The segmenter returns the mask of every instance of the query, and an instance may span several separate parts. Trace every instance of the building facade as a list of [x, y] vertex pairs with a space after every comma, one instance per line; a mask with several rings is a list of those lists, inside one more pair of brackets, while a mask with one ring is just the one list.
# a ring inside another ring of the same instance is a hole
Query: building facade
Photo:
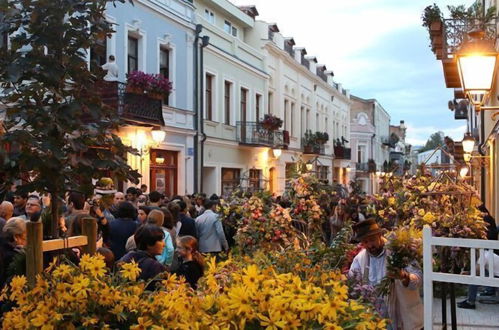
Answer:
[[[109, 22], [115, 24], [115, 33], [101, 44], [100, 52], [92, 51], [90, 56], [101, 56], [98, 60], [102, 65], [110, 55], [114, 55], [119, 69], [119, 81], [124, 83], [128, 73], [135, 71], [163, 75], [173, 83], [173, 90], [167, 98], [158, 103], [137, 100], [137, 116], [118, 132], [124, 143], [134, 147], [140, 151], [140, 156], [128, 155], [129, 165], [138, 170], [142, 176], [141, 183], [148, 185], [149, 189], [163, 192], [168, 196], [190, 193], [194, 190], [192, 173], [194, 169], [193, 138], [195, 134], [193, 124], [194, 109], [193, 104], [194, 71], [193, 66], [193, 47], [195, 23], [194, 6], [191, 2], [182, 0], [160, 1], [138, 0], [132, 4], [128, 3], [116, 5], [108, 4], [106, 15]], [[151, 135], [152, 129], [166, 132], [165, 139], [160, 142], [154, 142]], [[158, 113], [154, 120], [147, 118], [152, 113]], [[133, 99], [126, 94], [127, 101]]]
[[364, 99], [356, 96], [352, 96], [352, 108], [350, 113], [351, 127], [350, 143], [353, 151], [352, 156], [352, 161], [355, 165], [352, 177], [358, 181], [363, 191], [367, 193], [376, 193], [378, 188], [379, 173], [386, 171], [386, 166], [390, 160], [390, 115], [376, 99]]
[[[327, 70], [325, 65], [319, 64], [315, 56], [307, 56], [305, 48], [295, 46], [294, 38], [285, 38], [280, 32], [276, 24], [261, 21], [257, 21], [248, 39], [250, 43], [259, 45], [265, 57], [266, 70], [269, 75], [267, 99], [268, 106], [265, 112], [283, 119], [283, 128], [287, 139], [280, 157], [274, 158], [270, 168], [272, 185], [272, 191], [280, 194], [284, 191], [287, 180], [296, 168], [296, 164], [299, 160], [312, 165], [312, 170], [322, 181], [330, 183], [334, 181], [345, 184], [349, 182], [347, 170], [349, 164], [349, 157], [344, 150], [348, 149], [350, 98], [349, 93], [333, 80], [334, 72]], [[317, 133], [327, 133], [328, 139], [324, 144], [314, 144], [309, 137]], [[342, 152], [335, 157], [335, 145], [337, 150]]]

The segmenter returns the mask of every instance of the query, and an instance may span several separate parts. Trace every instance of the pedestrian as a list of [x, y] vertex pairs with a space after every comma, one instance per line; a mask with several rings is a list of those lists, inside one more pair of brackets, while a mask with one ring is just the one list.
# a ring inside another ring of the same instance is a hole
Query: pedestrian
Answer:
[[14, 217], [25, 216], [26, 214], [26, 203], [28, 198], [28, 194], [26, 193], [22, 193], [18, 191], [17, 191], [15, 192], [14, 193], [14, 208], [13, 215]]
[[3, 201], [0, 205], [0, 234], [2, 231], [2, 229], [5, 224], [13, 215], [14, 207], [12, 203], [7, 201]]
[[139, 225], [136, 219], [137, 215], [136, 210], [132, 204], [128, 202], [120, 202], [118, 209], [118, 218], [114, 221], [109, 224], [109, 232], [110, 248], [114, 255], [116, 259], [120, 259], [126, 252], [125, 247], [128, 238], [135, 233]]
[[[137, 245], [137, 250], [129, 252], [121, 258], [119, 259], [118, 263], [129, 263], [133, 261], [137, 263], [141, 271], [138, 277], [139, 280], [149, 281], [167, 270], [167, 269], [164, 265], [157, 261], [156, 256], [162, 254], [164, 247], [164, 231], [158, 226], [150, 224], [143, 225], [134, 233], [134, 239]], [[150, 290], [154, 289], [155, 284], [152, 282], [146, 289]]]
[[20, 268], [18, 267], [13, 267], [17, 255], [24, 254], [24, 248], [26, 244], [27, 235], [26, 232], [26, 221], [19, 217], [13, 217], [4, 225], [3, 230], [0, 236], [0, 289], [4, 286], [8, 280], [13, 275], [23, 275], [18, 273], [12, 268]]
[[392, 291], [389, 297], [384, 297], [386, 310], [383, 316], [389, 318], [392, 322], [393, 329], [411, 330], [422, 329], [423, 325], [423, 307], [419, 293], [419, 289], [422, 284], [422, 272], [414, 261], [408, 267], [399, 270], [393, 273], [387, 273], [386, 266], [386, 258], [391, 252], [385, 248], [386, 240], [383, 236], [383, 229], [379, 227], [374, 218], [371, 218], [354, 225], [355, 237], [364, 247], [354, 259], [349, 271], [349, 277], [361, 276], [363, 283], [376, 287], [386, 277], [390, 278], [395, 280]]
[[222, 224], [218, 216], [215, 212], [218, 204], [218, 202], [214, 200], [208, 200], [205, 205], [205, 212], [195, 220], [196, 228], [199, 238], [199, 251], [203, 253], [212, 253], [217, 254], [224, 250], [228, 250], [228, 243], [226, 239]]
[[177, 241], [177, 247], [178, 253], [181, 259], [181, 262], [176, 272], [175, 273], [180, 276], [183, 276], [193, 289], [197, 289], [197, 282], [203, 275], [205, 264], [204, 258], [201, 254], [198, 249], [198, 242], [195, 237], [189, 236], [182, 236]]
[[197, 238], [197, 234], [196, 229], [195, 220], [191, 218], [188, 214], [187, 204], [182, 200], [176, 200], [176, 202], [180, 208], [178, 216], [181, 223], [181, 227], [179, 231], [178, 236], [193, 236], [193, 237]]

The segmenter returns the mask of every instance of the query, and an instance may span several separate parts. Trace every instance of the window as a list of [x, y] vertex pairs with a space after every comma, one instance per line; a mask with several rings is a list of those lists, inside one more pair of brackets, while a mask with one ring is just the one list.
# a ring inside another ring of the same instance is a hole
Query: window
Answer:
[[357, 163], [366, 163], [366, 146], [364, 145], [358, 145], [357, 150]]
[[235, 37], [237, 37], [238, 33], [238, 32], [237, 28], [232, 25], [233, 24], [228, 21], [225, 21], [224, 24], [224, 31], [229, 34], [230, 34]]
[[305, 110], [303, 106], [302, 106], [300, 110], [300, 134], [302, 135], [304, 134], [306, 129], [306, 125]]
[[240, 184], [240, 169], [228, 168], [222, 168], [222, 195], [224, 196], [228, 196], [234, 191], [235, 191]]
[[328, 181], [328, 177], [329, 167], [327, 166], [317, 165], [317, 176], [320, 181], [324, 183], [325, 183]]
[[294, 136], [294, 120], [295, 122], [294, 118], [295, 114], [294, 115], [295, 107], [295, 103], [291, 103], [290, 114], [290, 135], [293, 136]]
[[90, 65], [91, 71], [95, 71], [96, 67], [100, 67], [106, 63], [107, 61], [107, 39], [108, 38], [104, 37], [102, 38], [98, 38], [94, 44], [90, 51], [90, 61], [91, 59]]
[[260, 119], [261, 111], [261, 98], [262, 98], [260, 94], [256, 94], [255, 99], [255, 103], [256, 117], [256, 121], [259, 122], [261, 118]]
[[320, 114], [316, 113], [316, 131], [320, 131], [320, 122], [319, 115]]
[[[170, 78], [169, 63], [170, 52], [168, 49], [162, 48], [160, 49], [159, 60], [160, 64], [159, 71], [160, 75], [168, 79]], [[169, 103], [169, 98], [166, 94], [163, 101], [167, 106]]]
[[[310, 114], [310, 109], [307, 109], [306, 112], [306, 130], [309, 130], [311, 128], [310, 125], [310, 119], [311, 121]], [[305, 133], [304, 131], [303, 134]]]
[[130, 73], [134, 71], [138, 71], [138, 43], [139, 43], [137, 38], [130, 36], [128, 38], [128, 57], [127, 55], [128, 63], [127, 72]]
[[269, 91], [268, 94], [268, 106], [267, 113], [269, 114], [271, 113], [271, 109], [273, 102], [273, 93]]
[[248, 90], [244, 88], [241, 88], [241, 92], [240, 109], [240, 121], [242, 122], [246, 122], [247, 116], [247, 98]]
[[205, 118], [208, 120], [213, 120], [213, 75], [207, 73], [206, 75], [205, 82], [205, 103], [206, 101], [205, 108]]
[[325, 127], [324, 131], [327, 132], [328, 132], [328, 117], [325, 117], [325, 121], [324, 124], [325, 122]]
[[224, 86], [224, 110], [225, 114], [224, 118], [224, 122], [227, 126], [231, 124], [231, 101], [232, 85], [229, 81], [225, 81]]
[[214, 24], [215, 24], [215, 17], [214, 13], [207, 9], [205, 9], [205, 18], [209, 23]]
[[288, 100], [284, 100], [284, 120], [283, 118], [284, 125], [284, 129], [288, 131], [289, 131], [289, 123], [288, 104], [289, 104]]
[[254, 192], [262, 190], [262, 170], [256, 169], [250, 169], [249, 172], [249, 191]]

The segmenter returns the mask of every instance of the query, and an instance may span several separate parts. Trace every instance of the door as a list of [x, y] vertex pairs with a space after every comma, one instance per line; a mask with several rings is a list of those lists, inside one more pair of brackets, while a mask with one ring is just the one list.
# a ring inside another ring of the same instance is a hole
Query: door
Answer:
[[276, 171], [275, 167], [272, 167], [269, 172], [269, 189], [271, 193], [273, 193], [275, 192], [277, 187], [275, 186], [276, 182], [275, 179]]
[[157, 191], [164, 194], [169, 197], [175, 196], [177, 193], [178, 169], [178, 152], [163, 150], [156, 150], [152, 149], [150, 154], [151, 160], [150, 171], [151, 185], [150, 191]]

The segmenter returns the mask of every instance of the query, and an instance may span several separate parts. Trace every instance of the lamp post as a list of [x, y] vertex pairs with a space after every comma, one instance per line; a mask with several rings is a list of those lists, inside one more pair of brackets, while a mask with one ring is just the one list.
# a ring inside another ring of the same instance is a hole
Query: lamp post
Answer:
[[472, 135], [468, 132], [464, 135], [464, 137], [462, 141], [463, 151], [466, 153], [470, 154], [473, 152], [475, 143], [475, 140]]
[[485, 40], [472, 40], [464, 44], [456, 55], [460, 78], [463, 89], [465, 93], [478, 110], [483, 106], [493, 86], [497, 64], [497, 54], [492, 42]]

